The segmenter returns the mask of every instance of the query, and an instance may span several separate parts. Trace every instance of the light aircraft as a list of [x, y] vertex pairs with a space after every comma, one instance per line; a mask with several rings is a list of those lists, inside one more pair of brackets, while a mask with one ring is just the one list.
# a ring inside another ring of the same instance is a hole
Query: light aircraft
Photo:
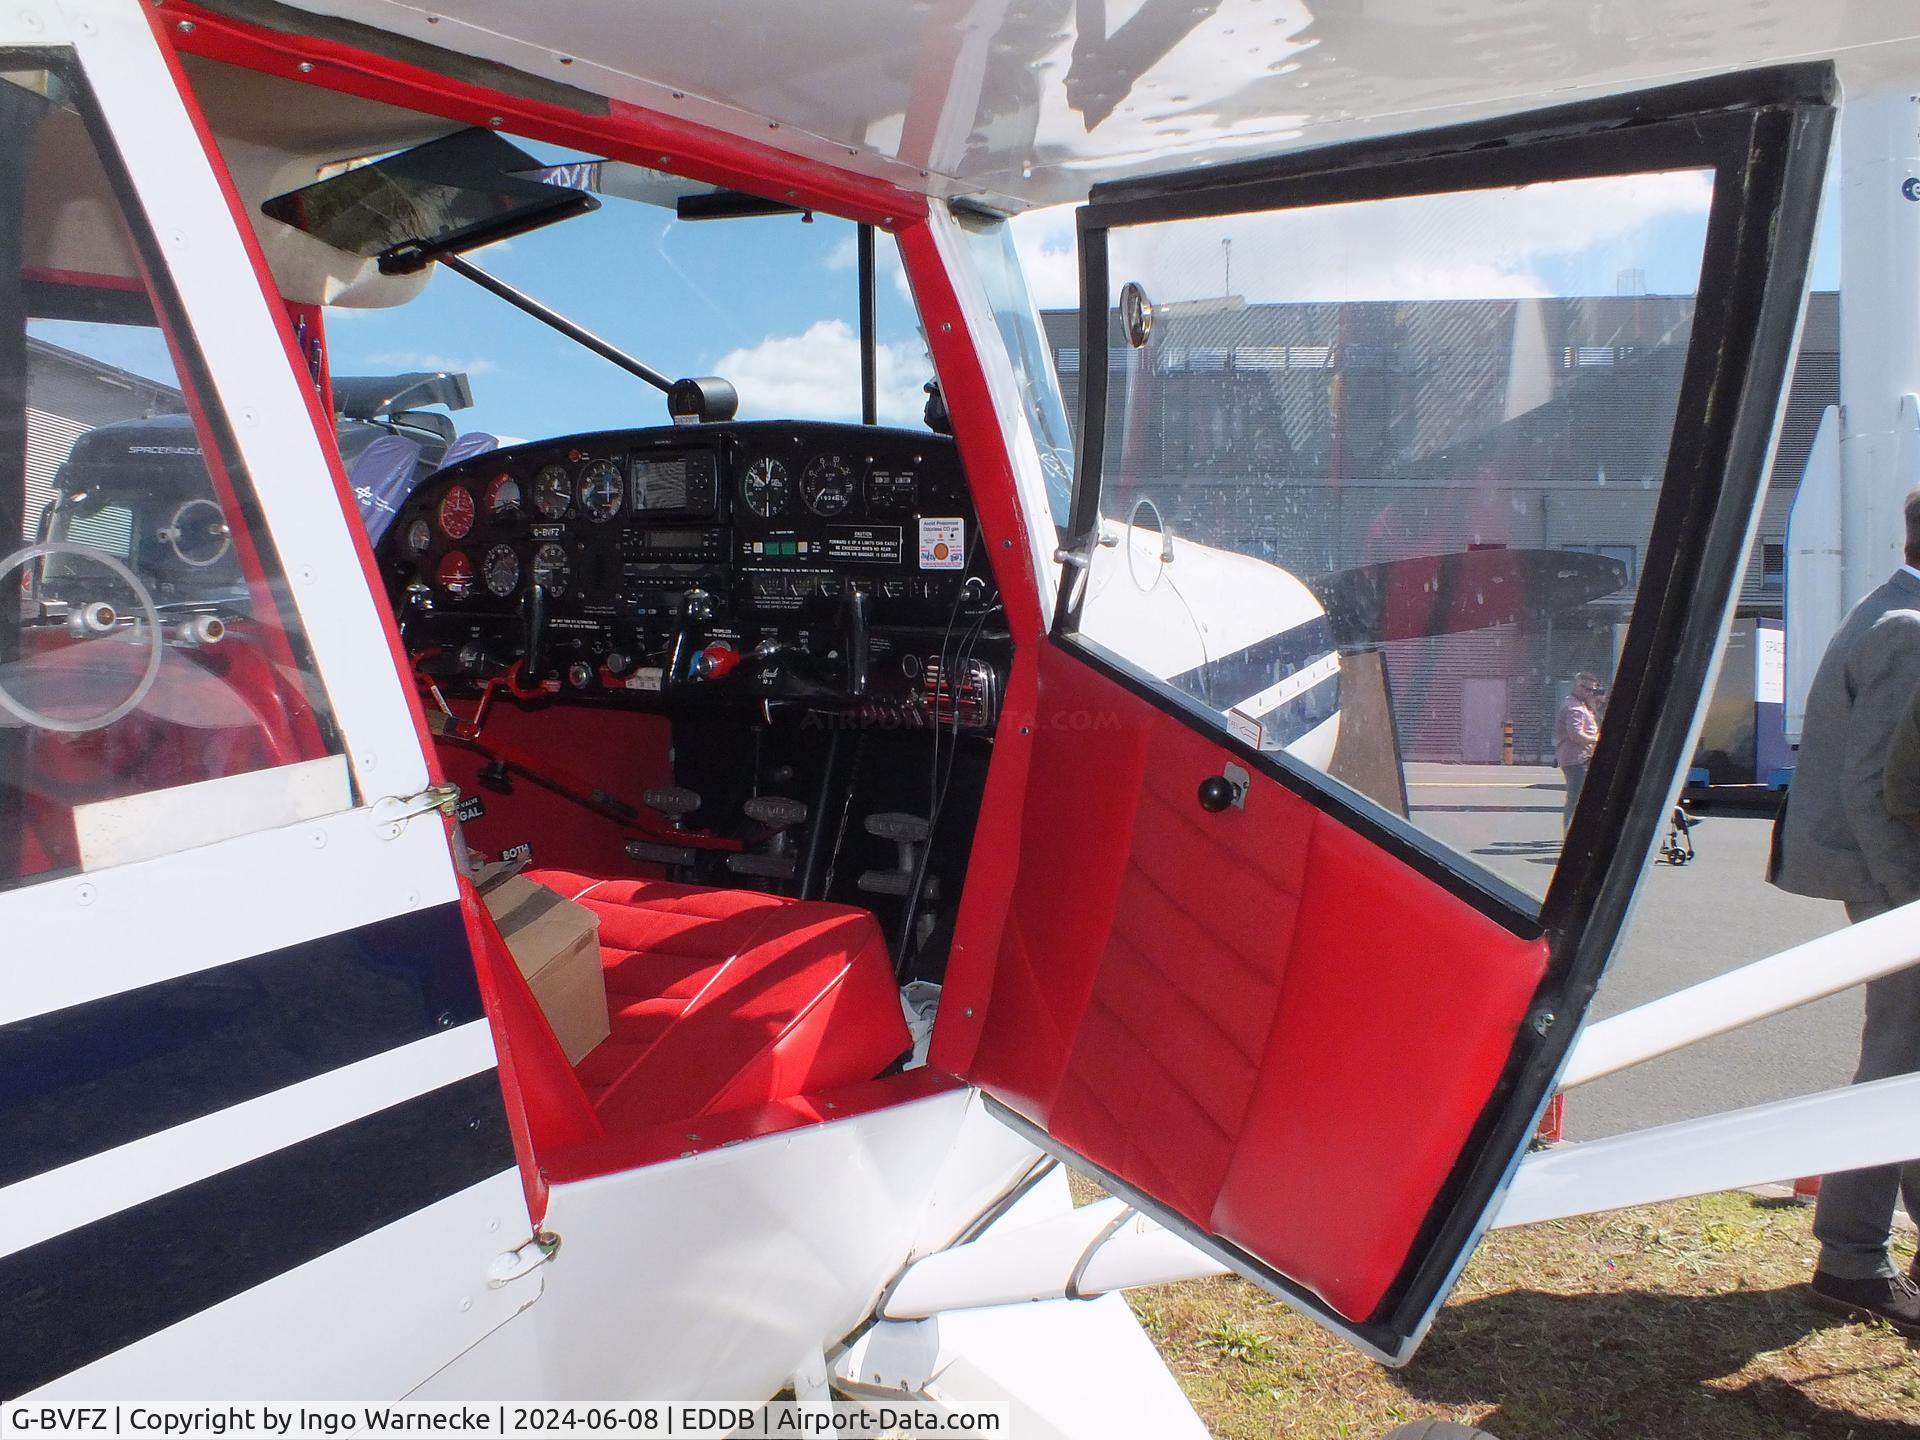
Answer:
[[[1794, 340], [1839, 87], [1882, 88], [1920, 61], [1920, 28], [1895, 6], [1413, 4], [681, 6], [27, 0], [0, 20], [0, 275], [5, 576], [22, 598], [0, 638], [0, 1065], [0, 1392], [83, 1396], [722, 1397], [882, 1393], [1008, 1402], [1033, 1433], [1201, 1433], [1114, 1290], [1231, 1269], [1389, 1363], [1409, 1358], [1486, 1227], [1902, 1155], [1903, 1081], [1809, 1101], [1785, 1151], [1777, 1113], [1520, 1163], [1551, 1093], [1672, 1043], [1903, 964], [1894, 927], [1855, 926], [1845, 960], [1576, 1039], [1676, 787], [1753, 527]], [[728, 376], [669, 376], [472, 259], [485, 244], [559, 241], [602, 196], [711, 227], [834, 216], [858, 226], [861, 422], [796, 413], [745, 420]], [[1536, 639], [1525, 625], [1612, 596], [1615, 689], [1599, 753], [1544, 893], [1529, 893], [1406, 806], [1397, 679], [1361, 716], [1349, 675]], [[629, 372], [660, 406], [504, 443], [455, 432], [468, 386], [454, 371], [335, 380], [328, 329], [470, 282]], [[1606, 364], [1653, 510], [1639, 573], [1559, 557], [1501, 477], [1564, 465]], [[508, 950], [475, 860], [508, 861], [594, 916], [608, 1028], [574, 1052]], [[1079, 436], [1070, 433], [1010, 216], [1077, 203]], [[926, 427], [877, 425], [876, 247], [896, 246], [935, 381]], [[1599, 266], [1660, 266], [1681, 317], [1593, 285]], [[1194, 408], [1179, 376], [1243, 371], [1271, 405]], [[1256, 337], [1212, 268], [1224, 255], [1297, 337]], [[1197, 524], [1171, 474], [1255, 501]], [[1100, 1178], [1113, 1199], [1072, 1209], [1058, 1159]], [[1319, 552], [1262, 552], [1253, 520]]]

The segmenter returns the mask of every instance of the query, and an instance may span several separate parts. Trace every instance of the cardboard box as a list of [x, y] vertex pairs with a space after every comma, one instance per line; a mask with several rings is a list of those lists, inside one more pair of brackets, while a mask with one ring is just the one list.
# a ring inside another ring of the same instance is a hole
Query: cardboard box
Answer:
[[501, 865], [484, 869], [475, 882], [509, 949], [561, 1045], [569, 1063], [575, 1064], [608, 1037], [610, 1025], [595, 913]]

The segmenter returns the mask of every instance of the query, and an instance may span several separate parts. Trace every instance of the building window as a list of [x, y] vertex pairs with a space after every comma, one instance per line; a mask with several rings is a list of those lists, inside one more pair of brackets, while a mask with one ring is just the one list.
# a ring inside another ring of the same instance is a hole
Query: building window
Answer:
[[1761, 568], [1760, 587], [1762, 591], [1770, 593], [1782, 593], [1784, 589], [1785, 565], [1785, 551], [1784, 542], [1769, 542], [1763, 542], [1761, 549]]

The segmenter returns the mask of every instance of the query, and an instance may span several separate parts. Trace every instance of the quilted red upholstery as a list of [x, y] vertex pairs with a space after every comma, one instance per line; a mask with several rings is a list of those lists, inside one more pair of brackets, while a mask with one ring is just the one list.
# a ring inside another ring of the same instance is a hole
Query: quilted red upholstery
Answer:
[[910, 1043], [884, 938], [872, 914], [854, 907], [646, 880], [599, 880], [565, 871], [543, 870], [528, 875], [598, 914], [612, 1034], [575, 1068], [602, 1126], [612, 1135], [873, 1079], [906, 1051]]
[[1177, 718], [1159, 713], [1062, 651], [1043, 650], [1031, 786], [1022, 818], [1020, 874], [990, 978], [957, 954], [948, 982], [983, 1019], [943, 1015], [934, 1053], [1083, 1155], [1310, 1289], [1345, 1317], [1366, 1320], [1386, 1297], [1493, 1090], [1545, 967], [1546, 943], [1520, 938], [1281, 785], [1256, 775], [1244, 808], [1208, 815], [1194, 799], [1200, 780], [1221, 770], [1220, 748]]

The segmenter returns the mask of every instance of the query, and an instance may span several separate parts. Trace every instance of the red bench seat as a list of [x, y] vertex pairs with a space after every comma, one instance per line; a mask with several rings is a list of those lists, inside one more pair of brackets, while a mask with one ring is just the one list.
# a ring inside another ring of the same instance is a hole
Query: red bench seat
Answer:
[[528, 875], [598, 915], [612, 1033], [574, 1069], [602, 1127], [610, 1134], [761, 1104], [873, 1079], [903, 1055], [910, 1045], [884, 935], [871, 913], [850, 906], [639, 879], [604, 880], [560, 870], [539, 870]]

